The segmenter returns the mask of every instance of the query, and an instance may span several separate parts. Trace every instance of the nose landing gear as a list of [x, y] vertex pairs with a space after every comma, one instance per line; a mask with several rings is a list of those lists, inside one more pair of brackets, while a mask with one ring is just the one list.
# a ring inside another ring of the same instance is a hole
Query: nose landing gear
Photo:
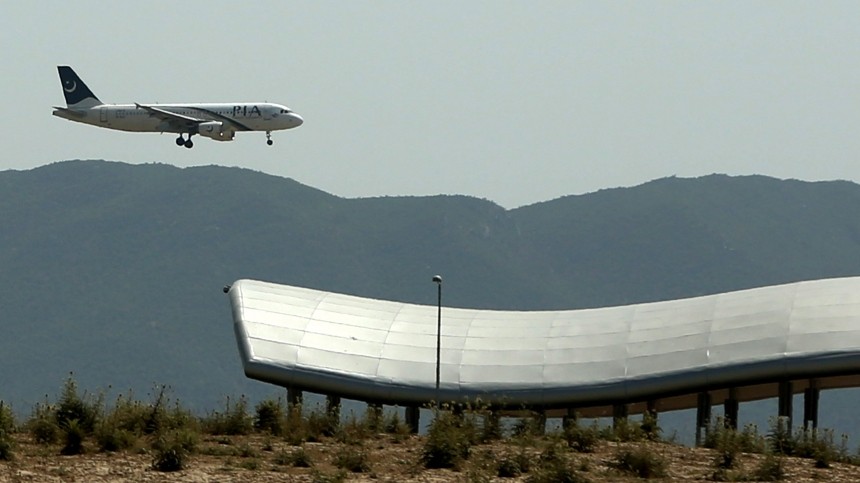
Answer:
[[271, 138], [271, 131], [266, 131], [267, 143], [269, 146], [273, 145], [273, 142]]

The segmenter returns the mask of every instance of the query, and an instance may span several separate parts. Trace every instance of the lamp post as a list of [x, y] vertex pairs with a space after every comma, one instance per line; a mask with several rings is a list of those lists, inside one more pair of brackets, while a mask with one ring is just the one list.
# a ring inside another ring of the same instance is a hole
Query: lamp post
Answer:
[[441, 307], [442, 285], [442, 277], [439, 275], [435, 275], [432, 279], [433, 282], [437, 284], [438, 291], [437, 304], [438, 309], [437, 314], [437, 333], [436, 356], [436, 376], [435, 381], [437, 404], [439, 404], [438, 398], [438, 394], [440, 383], [440, 363], [441, 341]]

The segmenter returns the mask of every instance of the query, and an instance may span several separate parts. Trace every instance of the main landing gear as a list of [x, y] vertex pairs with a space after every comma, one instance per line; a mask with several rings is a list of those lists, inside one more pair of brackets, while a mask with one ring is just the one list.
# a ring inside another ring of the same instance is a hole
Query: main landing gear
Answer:
[[187, 148], [192, 148], [194, 144], [192, 140], [191, 141], [191, 137], [190, 133], [187, 140], [186, 140], [181, 133], [178, 138], [175, 141], [178, 147], [179, 146], [183, 146]]
[[267, 143], [269, 146], [273, 145], [273, 142], [271, 138], [271, 131], [266, 131]]

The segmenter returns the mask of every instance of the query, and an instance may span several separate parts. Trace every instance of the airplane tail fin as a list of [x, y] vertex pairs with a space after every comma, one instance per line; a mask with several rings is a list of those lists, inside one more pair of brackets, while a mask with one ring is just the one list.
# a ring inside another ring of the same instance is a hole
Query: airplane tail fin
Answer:
[[103, 104], [78, 76], [70, 66], [58, 66], [58, 70], [67, 106], [70, 108], [88, 108]]

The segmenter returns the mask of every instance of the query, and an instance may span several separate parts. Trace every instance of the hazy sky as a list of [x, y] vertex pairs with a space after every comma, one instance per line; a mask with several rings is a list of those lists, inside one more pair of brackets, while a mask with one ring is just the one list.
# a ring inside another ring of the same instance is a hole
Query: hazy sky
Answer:
[[[210, 0], [175, 2], [3, 2], [0, 6], [0, 58], [6, 74], [0, 78], [4, 107], [0, 169], [27, 169], [66, 159], [104, 159], [136, 163], [159, 162], [183, 167], [210, 164], [239, 166], [290, 178], [342, 197], [393, 195], [465, 194], [489, 199], [509, 208], [605, 188], [634, 185], [664, 176], [698, 176], [711, 173], [758, 174], [807, 180], [860, 179], [860, 27], [860, 2], [808, 1], [709, 2], [641, 1], [506, 1], [243, 2]], [[192, 150], [176, 147], [173, 134], [133, 134], [94, 128], [51, 116], [51, 105], [65, 105], [55, 67], [69, 63], [103, 102], [179, 102], [268, 101], [286, 104], [306, 118], [302, 128], [274, 133], [274, 147], [266, 146], [264, 133], [239, 133], [232, 144], [199, 139]]]

